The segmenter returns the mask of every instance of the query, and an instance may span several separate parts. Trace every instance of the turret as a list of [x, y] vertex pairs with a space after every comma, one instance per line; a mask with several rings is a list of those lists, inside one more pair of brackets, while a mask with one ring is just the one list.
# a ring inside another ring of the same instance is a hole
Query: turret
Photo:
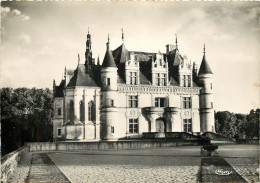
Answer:
[[112, 52], [110, 49], [109, 44], [109, 35], [108, 37], [107, 48], [106, 52], [101, 68], [102, 87], [103, 92], [104, 91], [109, 90], [117, 90], [117, 68], [113, 57]]
[[203, 132], [215, 132], [214, 112], [213, 97], [213, 72], [212, 72], [206, 59], [205, 50], [205, 44], [204, 47], [204, 53], [201, 65], [199, 71], [198, 76], [199, 84], [202, 88], [200, 92], [200, 112], [201, 130]]
[[101, 67], [101, 71], [102, 99], [102, 105], [103, 103], [101, 110], [102, 121], [101, 126], [102, 124], [101, 131], [101, 138], [105, 140], [116, 139], [117, 137], [118, 130], [117, 129], [117, 121], [118, 123], [117, 110], [118, 103], [117, 96], [117, 68], [111, 51], [109, 45], [109, 35], [108, 37], [107, 48], [105, 56]]
[[89, 29], [88, 31], [86, 44], [85, 59], [85, 65], [86, 69], [90, 70], [93, 63], [92, 64], [93, 60], [92, 57], [91, 42], [91, 35], [89, 33]]

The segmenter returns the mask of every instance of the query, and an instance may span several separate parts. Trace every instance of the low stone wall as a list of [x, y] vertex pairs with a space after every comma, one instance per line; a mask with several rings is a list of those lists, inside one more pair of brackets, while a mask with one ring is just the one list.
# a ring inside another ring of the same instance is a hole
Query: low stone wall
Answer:
[[55, 151], [80, 150], [94, 150], [115, 149], [135, 149], [150, 148], [169, 147], [180, 146], [184, 146], [199, 145], [199, 141], [148, 141], [144, 140], [140, 141], [109, 141], [87, 142], [64, 142], [54, 143], [50, 142], [34, 143], [26, 143], [26, 147], [27, 146], [29, 151]]
[[28, 151], [26, 146], [25, 148], [25, 146], [18, 149], [17, 150], [5, 155], [1, 158], [1, 183], [6, 183], [13, 173], [15, 169], [25, 153]]
[[236, 143], [241, 144], [260, 144], [260, 143], [259, 139], [236, 139]]

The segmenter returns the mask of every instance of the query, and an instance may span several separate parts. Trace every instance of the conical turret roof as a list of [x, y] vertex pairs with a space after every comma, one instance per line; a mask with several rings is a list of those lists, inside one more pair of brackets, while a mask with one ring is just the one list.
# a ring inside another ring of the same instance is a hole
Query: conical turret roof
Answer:
[[199, 73], [199, 75], [202, 74], [213, 74], [212, 70], [211, 70], [209, 65], [207, 61], [206, 62], [206, 58], [204, 54], [202, 61], [199, 71], [198, 75]]
[[212, 70], [211, 70], [209, 65], [206, 59], [205, 52], [205, 44], [204, 47], [204, 53], [201, 65], [200, 64], [199, 74], [198, 72], [199, 76], [201, 74], [213, 74]]
[[116, 67], [115, 61], [114, 60], [113, 55], [109, 47], [109, 40], [108, 40], [106, 53], [102, 64], [102, 67]]

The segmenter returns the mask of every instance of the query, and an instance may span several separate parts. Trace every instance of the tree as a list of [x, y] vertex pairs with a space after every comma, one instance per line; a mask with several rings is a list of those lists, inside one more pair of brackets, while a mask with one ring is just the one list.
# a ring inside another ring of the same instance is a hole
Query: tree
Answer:
[[217, 123], [216, 126], [216, 132], [225, 136], [233, 138], [237, 132], [236, 121], [236, 116], [234, 114], [227, 111], [222, 111], [224, 112], [219, 112], [215, 113], [215, 123]]
[[34, 88], [30, 89], [26, 88], [18, 88], [14, 89], [10, 88], [3, 88], [0, 90], [1, 96], [2, 134], [2, 155], [14, 150], [22, 146], [25, 142], [48, 141], [52, 141], [52, 123], [51, 121], [53, 113], [53, 97], [52, 92], [48, 89], [38, 89]]
[[257, 111], [251, 110], [248, 115], [244, 114], [234, 114], [227, 111], [222, 111], [215, 113], [215, 124], [216, 132], [225, 136], [234, 138], [245, 139], [259, 138], [259, 127], [260, 121], [259, 123], [260, 117], [260, 109], [255, 110]]

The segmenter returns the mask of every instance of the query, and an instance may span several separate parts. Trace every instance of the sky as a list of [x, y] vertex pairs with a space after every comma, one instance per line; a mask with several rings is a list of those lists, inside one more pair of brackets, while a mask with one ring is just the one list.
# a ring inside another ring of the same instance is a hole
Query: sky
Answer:
[[259, 108], [259, 87], [260, 71], [259, 52], [260, 48], [259, 41], [259, 8], [257, 2], [108, 2], [100, 1], [92, 2], [77, 1], [73, 2], [1, 2], [1, 36], [0, 59], [0, 87], [25, 87], [52, 88], [53, 78], [57, 84], [61, 81], [65, 66], [71, 69], [75, 69], [78, 62], [78, 53], [81, 58], [80, 62], [84, 64], [84, 54], [86, 47], [86, 37], [89, 28], [92, 38], [92, 49], [94, 58], [100, 57], [101, 63], [104, 57], [108, 32], [110, 36], [110, 48], [113, 50], [122, 44], [121, 35], [121, 29], [123, 28], [125, 38], [124, 42], [127, 49], [132, 51], [165, 52], [167, 44], [174, 44], [176, 33], [178, 37], [178, 47], [181, 54], [185, 55], [192, 61], [200, 65], [203, 54], [203, 44], [205, 43], [207, 60], [214, 74], [214, 106], [216, 111], [229, 111], [239, 113], [248, 113], [252, 109]]

